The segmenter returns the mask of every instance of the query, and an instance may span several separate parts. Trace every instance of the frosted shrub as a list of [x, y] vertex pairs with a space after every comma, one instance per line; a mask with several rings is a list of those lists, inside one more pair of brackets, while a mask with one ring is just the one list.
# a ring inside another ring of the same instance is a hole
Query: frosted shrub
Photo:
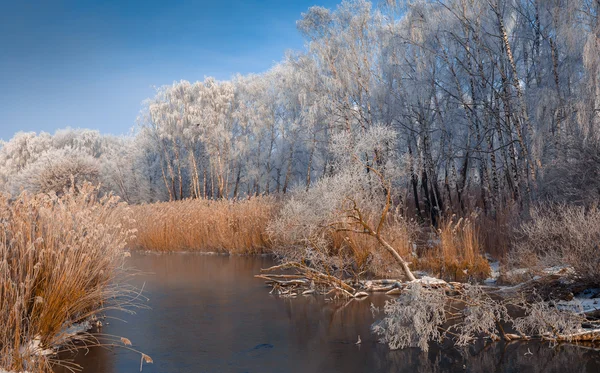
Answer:
[[[467, 345], [479, 337], [485, 335], [495, 337], [499, 332], [497, 328], [500, 321], [510, 320], [505, 305], [494, 300], [480, 288], [476, 286], [467, 286], [459, 296], [453, 297], [446, 295], [445, 290], [430, 288], [416, 282], [408, 286], [406, 292], [401, 295], [398, 300], [388, 301], [384, 308], [385, 317], [373, 327], [374, 332], [381, 336], [381, 342], [388, 344], [390, 348], [395, 349], [407, 347], [418, 347], [427, 352], [429, 342], [440, 342], [450, 335], [453, 339], [455, 344], [460, 346]], [[447, 322], [449, 327], [444, 328]]]
[[478, 286], [466, 286], [465, 290], [458, 302], [464, 306], [460, 315], [455, 317], [458, 322], [450, 328], [456, 333], [455, 343], [458, 345], [466, 345], [482, 335], [491, 336], [496, 339], [498, 333], [503, 331], [498, 330], [498, 326], [501, 321], [512, 321], [504, 304], [493, 299]]
[[128, 137], [120, 137], [108, 135], [102, 135], [97, 131], [82, 129], [65, 129], [57, 131], [54, 135], [43, 132], [37, 134], [33, 132], [18, 132], [9, 142], [0, 142], [0, 191], [11, 194], [14, 198], [24, 190], [33, 193], [62, 193], [64, 188], [70, 188], [72, 176], [78, 189], [84, 181], [102, 185], [102, 192], [118, 194], [122, 199], [130, 202], [151, 201], [163, 197], [150, 184], [150, 180], [160, 180], [160, 176], [156, 173], [156, 149], [152, 149], [144, 136]]
[[522, 236], [515, 244], [515, 248], [509, 255], [509, 264], [514, 267], [520, 267], [525, 266], [540, 270], [547, 267], [568, 265], [574, 268], [576, 277], [585, 282], [598, 283], [600, 276], [600, 210], [595, 206], [587, 208], [580, 206], [573, 206], [562, 204], [542, 204], [532, 209], [531, 220], [523, 224], [520, 231]]
[[332, 242], [329, 233], [333, 232], [335, 228], [329, 224], [336, 222], [341, 211], [343, 200], [339, 197], [349, 192], [350, 180], [346, 174], [341, 177], [327, 177], [314, 184], [310, 191], [297, 191], [284, 206], [278, 218], [273, 221], [268, 228], [274, 241], [274, 252], [286, 260], [293, 261], [311, 260], [311, 264], [323, 269], [332, 265], [330, 251]]
[[556, 337], [563, 334], [568, 340], [575, 333], [581, 330], [581, 325], [583, 318], [575, 312], [568, 310], [559, 310], [553, 302], [546, 302], [540, 301], [532, 304], [526, 309], [526, 316], [516, 319], [514, 325], [516, 330], [523, 334], [530, 335], [542, 335], [552, 337]]
[[[285, 260], [292, 261], [300, 261], [311, 257], [314, 261], [310, 263], [322, 269], [337, 267], [345, 262], [344, 253], [336, 252], [332, 242], [332, 234], [339, 232], [346, 234], [363, 234], [374, 238], [373, 247], [382, 246], [403, 264], [404, 271], [410, 279], [414, 278], [408, 269], [408, 265], [398, 253], [386, 240], [386, 228], [389, 223], [388, 212], [392, 205], [391, 196], [392, 181], [400, 173], [395, 166], [398, 162], [393, 151], [396, 133], [389, 129], [377, 126], [365, 131], [358, 139], [346, 133], [335, 136], [332, 148], [335, 157], [333, 167], [336, 173], [322, 178], [308, 190], [297, 190], [284, 206], [278, 218], [271, 223], [268, 229], [275, 243], [273, 250]], [[403, 221], [395, 220], [399, 225]], [[399, 243], [404, 247], [406, 243]]]
[[[420, 347], [424, 352], [428, 350], [429, 342], [440, 342], [449, 339], [457, 346], [465, 346], [485, 337], [495, 340], [503, 339], [507, 341], [534, 338], [558, 341], [575, 341], [596, 340], [600, 334], [600, 329], [597, 328], [598, 322], [587, 318], [576, 310], [565, 310], [557, 308], [553, 302], [536, 301], [532, 302], [526, 301], [520, 294], [514, 297], [494, 298], [479, 286], [465, 285], [462, 289], [455, 291], [456, 295], [448, 295], [444, 289], [431, 288], [418, 282], [412, 282], [397, 300], [387, 301], [384, 308], [384, 318], [373, 325], [373, 332], [380, 336], [380, 341], [395, 349], [409, 347]], [[507, 305], [521, 311], [524, 316], [515, 318], [509, 314]], [[519, 334], [508, 333], [505, 328], [515, 329]]]
[[387, 344], [392, 349], [396, 349], [408, 347], [419, 347], [424, 351], [428, 351], [430, 341], [441, 342], [443, 338], [440, 328], [446, 321], [445, 306], [447, 298], [443, 290], [427, 289], [419, 283], [413, 283], [407, 287], [406, 291], [396, 300], [386, 301], [384, 308], [385, 317], [373, 326], [373, 331], [380, 336], [380, 341]]
[[50, 193], [61, 194], [63, 191], [72, 187], [79, 189], [84, 182], [89, 182], [93, 184], [98, 184], [100, 176], [99, 164], [97, 160], [90, 156], [84, 153], [80, 153], [67, 149], [48, 151], [35, 162], [30, 164], [17, 176], [12, 184], [12, 190], [13, 194], [18, 194], [22, 189], [32, 193]]

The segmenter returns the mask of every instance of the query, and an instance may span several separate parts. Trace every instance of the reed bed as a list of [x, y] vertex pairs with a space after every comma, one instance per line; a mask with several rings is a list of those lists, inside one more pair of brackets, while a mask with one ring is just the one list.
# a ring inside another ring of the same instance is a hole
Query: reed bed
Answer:
[[272, 197], [254, 197], [248, 199], [232, 201], [228, 200], [215, 200], [191, 199], [179, 201], [132, 206], [133, 215], [136, 222], [135, 227], [137, 231], [136, 238], [131, 242], [131, 246], [138, 249], [167, 252], [176, 251], [216, 252], [250, 254], [270, 252], [270, 243], [266, 233], [266, 227], [268, 223], [274, 216], [279, 207], [279, 203]]
[[2, 224], [0, 231], [0, 370], [39, 372], [49, 372], [53, 363], [51, 352], [59, 346], [68, 344], [69, 328], [90, 318], [110, 306], [107, 302], [118, 295], [112, 283], [124, 257], [124, 248], [132, 232], [124, 229], [119, 222], [129, 216], [128, 208], [115, 197], [99, 197], [97, 188], [87, 184], [77, 191], [73, 189], [60, 196], [43, 194], [35, 195], [23, 193], [12, 201], [5, 196], [0, 196], [0, 220]]
[[[281, 209], [281, 203], [276, 198], [262, 196], [237, 201], [190, 199], [179, 201], [131, 206], [135, 223], [136, 237], [129, 243], [132, 248], [152, 251], [167, 252], [190, 251], [247, 254], [274, 253], [285, 260], [304, 260], [305, 251], [295, 242], [289, 241], [286, 234], [275, 234], [267, 229], [269, 225], [277, 216]], [[400, 255], [411, 259], [413, 268], [429, 271], [436, 275], [453, 280], [482, 279], [489, 275], [489, 264], [483, 255], [483, 244], [480, 231], [480, 220], [456, 219], [445, 222], [432, 235], [433, 239], [423, 240], [426, 231], [413, 219], [408, 219], [397, 213], [391, 213], [386, 220], [382, 233]], [[356, 276], [401, 277], [401, 270], [392, 256], [383, 249], [374, 237], [355, 232], [323, 228], [323, 238], [327, 244], [324, 255], [329, 257], [333, 267], [342, 268], [349, 274]], [[314, 265], [316, 259], [310, 258]]]
[[420, 254], [416, 262], [416, 268], [428, 271], [439, 277], [455, 281], [482, 280], [490, 276], [490, 270], [488, 261], [483, 255], [481, 237], [479, 225], [467, 218], [451, 218], [441, 223], [439, 228], [431, 235], [426, 248], [419, 250]]

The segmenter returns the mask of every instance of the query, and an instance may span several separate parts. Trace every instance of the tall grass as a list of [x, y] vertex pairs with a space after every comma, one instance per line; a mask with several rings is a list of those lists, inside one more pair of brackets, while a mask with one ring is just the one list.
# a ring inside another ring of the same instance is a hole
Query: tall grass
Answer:
[[467, 218], [453, 218], [442, 222], [429, 243], [430, 247], [422, 251], [417, 263], [417, 268], [429, 271], [442, 278], [458, 281], [464, 281], [470, 279], [481, 280], [487, 278], [490, 273], [490, 268], [487, 260], [483, 255], [480, 237], [479, 226]]
[[87, 184], [77, 191], [72, 189], [60, 197], [53, 195], [32, 195], [24, 193], [12, 201], [5, 196], [0, 196], [0, 319], [0, 370], [41, 372], [50, 370], [51, 359], [40, 352], [67, 343], [66, 330], [74, 324], [86, 320], [106, 306], [105, 301], [116, 294], [110, 284], [115, 275], [115, 268], [121, 264], [124, 255], [122, 250], [132, 232], [124, 229], [117, 222], [129, 216], [126, 206], [113, 197], [99, 197], [96, 188]]
[[[273, 252], [283, 258], [298, 261], [309, 259], [314, 265], [318, 259], [313, 256], [308, 258], [302, 242], [297, 242], [297, 237], [290, 233], [290, 228], [284, 226], [278, 231], [268, 230], [270, 222], [274, 221], [280, 212], [282, 204], [273, 197], [257, 197], [238, 201], [222, 200], [215, 201], [196, 199], [141, 205], [131, 207], [135, 221], [136, 237], [130, 244], [137, 249], [166, 252], [185, 251], [239, 253], [249, 254]], [[489, 275], [489, 266], [483, 254], [483, 235], [479, 230], [483, 220], [449, 220], [441, 224], [441, 228], [434, 233], [434, 246], [427, 248], [426, 240], [417, 240], [425, 232], [414, 219], [406, 219], [398, 211], [389, 214], [381, 233], [400, 255], [413, 260], [413, 267], [429, 271], [436, 275], [455, 280], [480, 279]], [[375, 238], [366, 234], [327, 227], [322, 227], [319, 239], [326, 244], [319, 253], [324, 261], [331, 261], [331, 266], [344, 270], [346, 274], [384, 277], [401, 277], [400, 269], [393, 258], [382, 248]], [[378, 216], [367, 219], [376, 225]], [[312, 248], [318, 247], [313, 243]]]
[[194, 251], [240, 253], [261, 253], [269, 250], [270, 244], [265, 232], [267, 224], [274, 216], [278, 208], [278, 203], [273, 197], [257, 197], [238, 201], [222, 200], [213, 201], [197, 199], [141, 205], [131, 207], [135, 218], [137, 234], [132, 246], [140, 249], [160, 251]]
[[[354, 264], [353, 269], [354, 274], [362, 273], [378, 277], [390, 277], [397, 278], [402, 277], [402, 270], [390, 253], [383, 249], [377, 239], [366, 234], [349, 231], [332, 231], [327, 232], [332, 248], [331, 253], [337, 255], [343, 254], [349, 257]], [[413, 220], [407, 219], [396, 213], [390, 213], [387, 218], [382, 230], [382, 234], [391, 246], [404, 258], [412, 258], [415, 243], [421, 227]], [[377, 223], [374, 217], [370, 219], [373, 225]]]

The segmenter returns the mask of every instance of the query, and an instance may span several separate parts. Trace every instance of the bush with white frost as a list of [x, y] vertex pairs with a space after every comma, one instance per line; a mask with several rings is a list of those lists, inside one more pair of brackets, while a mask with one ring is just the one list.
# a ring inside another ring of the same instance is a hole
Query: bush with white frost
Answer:
[[401, 172], [398, 168], [399, 160], [393, 150], [397, 134], [391, 129], [376, 125], [358, 136], [348, 133], [341, 133], [334, 137], [332, 147], [334, 158], [331, 167], [335, 173], [324, 177], [307, 190], [296, 190], [284, 206], [279, 216], [270, 225], [268, 229], [274, 241], [274, 251], [286, 261], [303, 261], [310, 260], [310, 264], [322, 270], [330, 270], [348, 264], [344, 257], [343, 253], [333, 252], [332, 233], [339, 232], [365, 234], [376, 238], [379, 245], [385, 246], [388, 251], [395, 251], [384, 238], [384, 228], [388, 222], [387, 214], [392, 205], [391, 197], [392, 180], [396, 180]]
[[[380, 341], [387, 344], [391, 349], [410, 347], [418, 347], [424, 351], [428, 350], [430, 342], [438, 343], [448, 340], [458, 346], [466, 346], [482, 338], [494, 341], [502, 339], [506, 341], [536, 339], [568, 342], [597, 340], [600, 336], [599, 323], [583, 314], [557, 308], [554, 302], [540, 300], [528, 301], [520, 295], [503, 297], [493, 296], [478, 286], [468, 285], [448, 293], [448, 289], [430, 287], [416, 281], [409, 285], [398, 299], [386, 302], [383, 310], [385, 315], [382, 320], [375, 323], [372, 328], [375, 333], [380, 336]], [[524, 316], [515, 317], [507, 311], [510, 306]]]
[[428, 351], [430, 341], [441, 342], [443, 338], [440, 328], [446, 321], [445, 307], [447, 299], [443, 291], [427, 289], [420, 284], [415, 282], [407, 287], [404, 293], [397, 299], [386, 302], [384, 308], [385, 317], [373, 326], [373, 331], [381, 337], [380, 341], [387, 344], [392, 349], [398, 349], [408, 347], [419, 347], [424, 351]]
[[541, 270], [545, 268], [556, 266], [571, 266], [574, 270], [574, 276], [582, 281], [597, 284], [600, 280], [600, 211], [596, 205], [588, 208], [581, 206], [574, 206], [563, 204], [542, 204], [532, 209], [530, 221], [522, 224], [520, 231], [521, 235], [514, 248], [509, 255], [509, 264], [513, 267], [526, 267]]

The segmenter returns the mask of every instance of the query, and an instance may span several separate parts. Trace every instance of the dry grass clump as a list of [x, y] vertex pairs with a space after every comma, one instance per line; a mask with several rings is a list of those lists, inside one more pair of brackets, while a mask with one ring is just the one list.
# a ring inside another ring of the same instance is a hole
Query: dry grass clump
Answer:
[[115, 196], [99, 197], [97, 189], [85, 183], [77, 193], [73, 188], [60, 197], [45, 194], [33, 195], [24, 192], [12, 202], [5, 196], [0, 196], [0, 319], [0, 368], [9, 370], [42, 372], [50, 369], [50, 358], [42, 352], [67, 343], [66, 331], [72, 325], [86, 320], [106, 306], [105, 301], [116, 295], [110, 285], [115, 275], [115, 269], [121, 262], [124, 255], [122, 250], [132, 232], [125, 230], [115, 222], [128, 216], [127, 208]]
[[596, 206], [587, 207], [548, 203], [539, 205], [533, 208], [531, 212], [531, 220], [522, 224], [519, 232], [521, 235], [515, 245], [508, 258], [509, 267], [516, 268], [529, 268], [535, 271], [556, 266], [569, 266], [573, 268], [575, 277], [591, 284], [600, 284], [600, 209]]
[[267, 224], [274, 216], [278, 208], [278, 203], [273, 197], [256, 197], [238, 201], [224, 200], [215, 201], [198, 199], [192, 199], [135, 206], [132, 207], [136, 222], [137, 235], [131, 245], [141, 249], [159, 251], [205, 251], [239, 253], [263, 253], [271, 247], [265, 233]]
[[[331, 245], [330, 255], [345, 255], [351, 264], [351, 274], [356, 275], [360, 274], [377, 277], [387, 277], [398, 278], [402, 276], [402, 270], [392, 255], [383, 248], [376, 238], [363, 233], [351, 231], [329, 230], [326, 234]], [[403, 218], [400, 214], [389, 214], [383, 227], [382, 234], [399, 255], [405, 258], [411, 258], [413, 254], [416, 240], [420, 232], [420, 228], [416, 221]], [[376, 219], [367, 219], [372, 222]]]
[[481, 280], [490, 276], [490, 269], [488, 261], [482, 254], [482, 246], [480, 240], [480, 235], [477, 226], [469, 219], [461, 218], [457, 220], [451, 219], [442, 223], [440, 228], [435, 232], [435, 236], [431, 243], [433, 247], [424, 250], [416, 262], [416, 268], [432, 272], [436, 276], [456, 281]]

